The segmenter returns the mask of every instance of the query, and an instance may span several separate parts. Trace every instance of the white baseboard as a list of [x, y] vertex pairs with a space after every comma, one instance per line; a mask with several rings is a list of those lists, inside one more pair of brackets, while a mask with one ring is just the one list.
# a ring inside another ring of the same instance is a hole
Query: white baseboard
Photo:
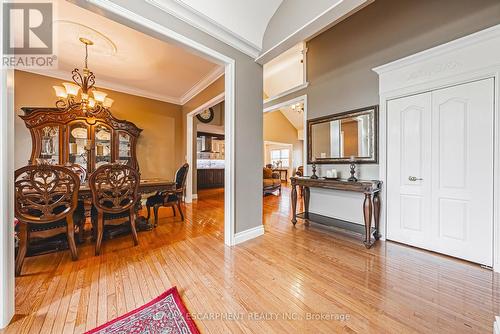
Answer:
[[197, 194], [192, 194], [192, 199], [197, 199], [198, 198]]
[[234, 245], [236, 245], [244, 242], [262, 235], [264, 234], [264, 227], [265, 226], [261, 225], [241, 232], [236, 233], [234, 237]]
[[495, 317], [496, 321], [494, 323], [494, 329], [493, 333], [496, 334], [500, 334], [500, 316], [497, 316]]

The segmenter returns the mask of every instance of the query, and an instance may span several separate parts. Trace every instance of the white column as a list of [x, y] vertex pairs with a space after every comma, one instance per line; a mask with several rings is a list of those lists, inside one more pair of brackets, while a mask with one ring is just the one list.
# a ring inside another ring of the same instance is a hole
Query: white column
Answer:
[[[13, 71], [1, 67], [0, 95], [0, 328], [6, 327], [14, 314], [14, 285], [15, 281], [14, 276], [14, 232], [13, 223], [14, 219], [13, 208], [13, 176], [14, 160], [13, 147], [14, 125], [13, 86], [14, 82]], [[0, 24], [0, 53], [3, 57], [3, 24]], [[3, 17], [3, 2], [0, 7], [0, 17]]]

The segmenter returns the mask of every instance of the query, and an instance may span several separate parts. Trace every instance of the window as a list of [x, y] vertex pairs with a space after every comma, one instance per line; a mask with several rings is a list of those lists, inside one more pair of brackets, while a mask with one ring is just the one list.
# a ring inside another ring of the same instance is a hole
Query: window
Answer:
[[288, 168], [290, 164], [290, 150], [288, 149], [273, 149], [275, 150], [271, 150], [271, 163], [273, 166], [277, 166], [285, 168]]

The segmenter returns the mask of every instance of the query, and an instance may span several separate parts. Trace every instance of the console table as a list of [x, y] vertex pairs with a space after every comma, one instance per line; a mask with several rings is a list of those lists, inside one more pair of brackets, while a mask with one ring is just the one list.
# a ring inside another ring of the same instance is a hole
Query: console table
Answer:
[[[294, 226], [297, 222], [297, 218], [301, 218], [309, 220], [310, 187], [344, 191], [350, 191], [363, 193], [365, 197], [362, 208], [364, 215], [364, 228], [365, 236], [364, 245], [369, 249], [380, 237], [379, 230], [380, 202], [379, 193], [383, 182], [377, 180], [369, 181], [359, 181], [353, 182], [345, 180], [328, 180], [323, 178], [313, 179], [309, 177], [291, 177], [292, 193], [291, 192], [292, 206], [292, 222]], [[300, 214], [296, 214], [297, 202], [297, 186], [303, 189], [304, 212]], [[374, 217], [374, 227], [372, 232], [372, 213]], [[375, 240], [372, 242], [371, 238], [372, 234]]]

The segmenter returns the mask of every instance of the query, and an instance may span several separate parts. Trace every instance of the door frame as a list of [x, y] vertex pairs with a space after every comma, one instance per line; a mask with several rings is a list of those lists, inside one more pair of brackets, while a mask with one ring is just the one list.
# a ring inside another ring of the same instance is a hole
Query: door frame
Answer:
[[303, 162], [302, 164], [306, 169], [307, 165], [307, 127], [308, 105], [308, 98], [307, 93], [303, 95], [299, 96], [277, 104], [272, 105], [266, 108], [264, 108], [263, 113], [273, 112], [281, 108], [295, 103], [302, 102], [304, 106], [303, 118]]
[[[194, 124], [193, 120], [195, 116], [208, 108], [212, 107], [216, 105], [221, 102], [225, 101], [225, 91], [216, 96], [210, 100], [197, 107], [186, 115], [186, 160], [189, 165], [193, 166], [196, 160], [193, 155], [194, 143], [193, 136], [195, 131], [194, 128]], [[187, 177], [186, 184], [186, 203], [191, 203], [193, 199], [198, 198], [193, 193], [193, 188], [194, 166], [190, 170]], [[226, 140], [226, 126], [224, 127], [225, 135], [225, 142]], [[225, 160], [225, 164], [228, 163], [226, 155]]]
[[[13, 184], [14, 176], [14, 70], [5, 68], [0, 64], [0, 148], [0, 252], [0, 329], [7, 326], [15, 312], [14, 241], [14, 188]], [[0, 23], [0, 55], [3, 55], [3, 31], [4, 25]], [[3, 6], [0, 6], [0, 17], [3, 17]]]
[[[179, 45], [189, 48], [198, 54], [212, 61], [225, 67], [225, 103], [226, 163], [225, 180], [226, 188], [224, 200], [224, 244], [231, 246], [235, 245], [235, 136], [234, 132], [235, 104], [235, 60], [211, 48], [108, 0], [89, 0], [86, 4], [77, 4], [101, 15], [100, 11], [111, 14], [113, 20], [125, 25], [142, 27]], [[1, 68], [0, 97], [2, 112], [0, 116], [0, 126], [8, 131], [1, 131], [0, 140], [0, 172], [2, 176], [0, 199], [0, 206], [3, 222], [8, 221], [14, 222], [14, 194], [12, 182], [14, 171], [13, 159], [14, 131], [13, 76], [13, 71]], [[13, 231], [13, 224], [0, 224], [0, 240], [3, 251], [0, 257], [0, 328], [7, 326], [13, 315], [15, 302], [14, 287], [15, 281], [13, 260], [14, 244], [12, 239]], [[0, 36], [3, 36], [3, 26], [0, 24]], [[86, 8], [88, 4], [92, 5], [96, 8]]]
[[500, 272], [500, 105], [500, 65], [498, 61], [500, 54], [500, 24], [479, 32], [458, 39], [373, 69], [379, 76], [379, 95], [380, 99], [379, 128], [379, 136], [380, 178], [385, 186], [382, 191], [381, 228], [382, 239], [386, 239], [388, 198], [385, 190], [387, 185], [387, 102], [394, 99], [422, 93], [489, 78], [494, 78], [494, 136], [493, 205], [493, 267], [494, 272]]

